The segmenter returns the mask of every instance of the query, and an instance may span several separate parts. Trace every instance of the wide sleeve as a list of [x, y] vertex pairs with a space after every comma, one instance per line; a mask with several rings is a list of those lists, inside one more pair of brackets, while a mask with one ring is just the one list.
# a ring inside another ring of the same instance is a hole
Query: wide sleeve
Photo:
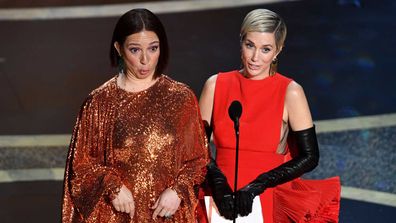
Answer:
[[195, 207], [197, 204], [197, 197], [198, 185], [204, 181], [206, 172], [206, 166], [208, 162], [208, 141], [206, 137], [204, 128], [199, 109], [197, 100], [194, 94], [189, 90], [188, 96], [181, 109], [180, 117], [178, 126], [180, 138], [179, 165], [180, 167], [178, 171], [177, 177], [174, 181], [172, 187], [177, 193], [183, 202], [192, 202], [190, 207]]
[[110, 105], [106, 107], [106, 103], [101, 103], [101, 98], [96, 98], [90, 95], [82, 106], [75, 125], [67, 157], [64, 184], [62, 211], [62, 222], [71, 222], [75, 219], [83, 219], [89, 216], [100, 199], [111, 199], [119, 190], [122, 184], [120, 177], [115, 169], [108, 165], [109, 147], [110, 149], [112, 125], [111, 122], [113, 113]]

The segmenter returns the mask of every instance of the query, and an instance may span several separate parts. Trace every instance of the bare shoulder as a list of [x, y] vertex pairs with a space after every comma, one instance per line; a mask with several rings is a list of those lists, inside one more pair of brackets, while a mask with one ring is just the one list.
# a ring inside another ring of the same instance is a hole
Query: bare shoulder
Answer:
[[207, 80], [204, 87], [209, 89], [213, 89], [214, 91], [216, 83], [217, 79], [218, 74], [217, 76], [217, 74], [210, 76]]
[[216, 75], [213, 75], [208, 78], [205, 83], [201, 93], [201, 99], [209, 97], [213, 97], [216, 85], [217, 75], [218, 77], [217, 73]]
[[300, 85], [293, 80], [288, 86], [286, 94], [286, 99], [285, 103], [286, 103], [285, 109], [286, 109], [289, 122], [293, 130], [296, 131], [312, 127], [312, 119], [308, 103], [303, 89], [301, 85]]
[[219, 75], [212, 75], [212, 76], [208, 78], [203, 88], [199, 101], [199, 106], [201, 111], [202, 119], [207, 121], [209, 124], [212, 116], [213, 105], [214, 101], [214, 96], [216, 84], [217, 76]]
[[294, 81], [291, 81], [287, 88], [286, 95], [286, 99], [288, 100], [305, 99], [305, 96], [303, 88], [301, 85]]

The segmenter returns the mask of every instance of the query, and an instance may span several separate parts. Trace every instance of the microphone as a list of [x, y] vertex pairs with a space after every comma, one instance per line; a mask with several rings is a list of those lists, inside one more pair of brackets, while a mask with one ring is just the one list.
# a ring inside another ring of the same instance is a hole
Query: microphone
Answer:
[[229, 116], [234, 123], [234, 127], [236, 132], [239, 133], [239, 120], [241, 116], [242, 112], [242, 107], [241, 103], [237, 100], [234, 100], [229, 107], [228, 111], [229, 115]]
[[[235, 157], [235, 164], [234, 183], [234, 193], [237, 191], [238, 174], [238, 170], [239, 150], [239, 120], [241, 116], [242, 112], [242, 107], [241, 103], [237, 100], [234, 100], [229, 107], [228, 112], [231, 119], [234, 123], [235, 134], [236, 138], [236, 143], [235, 152], [236, 150]], [[236, 223], [237, 211], [236, 212], [237, 203], [236, 199], [235, 194], [233, 196], [233, 201], [234, 207], [233, 214], [234, 216], [233, 223]]]

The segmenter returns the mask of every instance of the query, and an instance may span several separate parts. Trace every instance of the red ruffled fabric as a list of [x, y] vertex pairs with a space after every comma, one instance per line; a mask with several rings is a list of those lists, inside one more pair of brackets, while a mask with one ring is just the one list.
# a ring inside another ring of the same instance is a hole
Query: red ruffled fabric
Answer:
[[341, 188], [339, 177], [334, 177], [322, 180], [317, 180], [297, 179], [285, 184], [277, 186], [274, 190], [274, 222], [279, 223], [288, 223], [292, 222], [301, 223], [307, 222], [312, 223], [337, 223], [339, 220], [340, 196]]

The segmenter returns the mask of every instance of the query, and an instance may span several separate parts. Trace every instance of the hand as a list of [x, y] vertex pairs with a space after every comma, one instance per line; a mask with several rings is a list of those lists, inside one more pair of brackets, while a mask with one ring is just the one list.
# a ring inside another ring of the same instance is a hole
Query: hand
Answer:
[[120, 212], [128, 213], [132, 219], [134, 215], [135, 207], [134, 200], [131, 191], [124, 185], [123, 184], [119, 192], [115, 198], [111, 202], [115, 209]]
[[217, 191], [217, 196], [213, 196], [213, 198], [215, 202], [220, 215], [229, 220], [233, 220], [237, 217], [234, 214], [234, 202], [232, 194], [232, 192], [230, 193], [226, 193], [221, 196], [220, 197]]
[[249, 215], [252, 211], [253, 200], [255, 196], [249, 189], [248, 187], [244, 187], [236, 192], [236, 196], [237, 208], [238, 214], [243, 217]]
[[165, 217], [169, 217], [173, 215], [177, 210], [178, 209], [181, 202], [181, 200], [173, 189], [167, 188], [160, 196], [157, 200], [153, 207], [150, 208], [155, 209], [153, 214], [152, 217], [154, 221], [157, 216]]
[[207, 166], [208, 171], [206, 176], [211, 190], [213, 199], [216, 205], [220, 215], [229, 220], [232, 220], [236, 218], [236, 215], [234, 215], [234, 206], [233, 193], [231, 188], [229, 185], [226, 177], [219, 168], [216, 163], [212, 158], [211, 161]]

